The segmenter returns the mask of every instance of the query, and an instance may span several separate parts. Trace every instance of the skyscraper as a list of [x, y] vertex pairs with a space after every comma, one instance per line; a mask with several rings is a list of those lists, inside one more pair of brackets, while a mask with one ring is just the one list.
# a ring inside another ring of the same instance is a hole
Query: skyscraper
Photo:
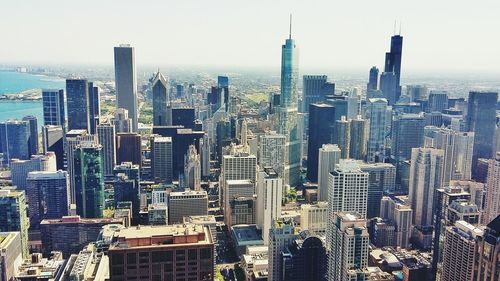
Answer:
[[117, 108], [114, 114], [113, 123], [114, 124], [116, 133], [131, 133], [132, 131], [132, 121], [129, 117], [128, 112], [128, 110], [123, 108]]
[[367, 92], [372, 92], [377, 90], [378, 89], [379, 69], [376, 67], [374, 66], [370, 69], [369, 74], [369, 81], [367, 85]]
[[350, 120], [350, 137], [349, 154], [349, 158], [360, 160], [366, 160], [368, 137], [368, 123], [366, 119], [362, 119], [359, 114], [355, 119]]
[[163, 75], [163, 74], [158, 71], [154, 79], [153, 84], [153, 126], [166, 126], [168, 121], [167, 114], [167, 106], [169, 101], [168, 90], [167, 92], [168, 87], [168, 83], [167, 79]]
[[82, 142], [75, 147], [74, 151], [73, 162], [75, 190], [75, 201], [77, 214], [85, 218], [102, 218], [104, 207], [104, 182], [103, 175], [102, 152], [102, 146], [93, 142]]
[[269, 234], [273, 221], [277, 219], [281, 216], [281, 209], [283, 193], [283, 181], [275, 171], [271, 168], [265, 168], [258, 173], [257, 186], [256, 185], [257, 203], [257, 224], [262, 230], [262, 235], [265, 245], [268, 245], [269, 241]]
[[[243, 207], [246, 209], [248, 208], [241, 205], [247, 205], [244, 201], [251, 201], [249, 205], [254, 205], [253, 198], [255, 191], [255, 182], [248, 180], [227, 180], [225, 184], [223, 193], [224, 197], [224, 219], [227, 225], [230, 227], [235, 224], [255, 224], [255, 216], [252, 211], [250, 223], [246, 214], [244, 219], [237, 219], [237, 212], [239, 211], [234, 208]], [[243, 204], [236, 201], [241, 200]], [[250, 208], [255, 210], [255, 207]]]
[[413, 224], [418, 227], [428, 227], [433, 225], [434, 200], [436, 189], [440, 188], [442, 175], [444, 151], [443, 150], [427, 148], [412, 148], [409, 188], [409, 199], [411, 203], [413, 211]]
[[386, 98], [388, 102], [388, 105], [395, 105], [399, 99], [397, 87], [397, 78], [394, 72], [383, 72], [380, 77], [380, 90], [382, 93], [384, 98]]
[[484, 158], [491, 159], [494, 155], [495, 141], [496, 119], [496, 106], [498, 99], [498, 93], [494, 92], [469, 92], [467, 115], [466, 117], [467, 131], [475, 133], [474, 139], [473, 158], [472, 166], [473, 168], [473, 175], [475, 175], [478, 158]]
[[88, 81], [84, 79], [66, 79], [66, 89], [68, 116], [68, 130], [87, 130], [87, 132], [90, 132], [90, 115], [89, 92]]
[[329, 201], [329, 192], [330, 188], [329, 179], [330, 173], [334, 171], [341, 158], [341, 152], [340, 148], [336, 145], [330, 144], [325, 144], [319, 149], [318, 166], [318, 201]]
[[206, 216], [208, 213], [208, 196], [206, 191], [199, 191], [187, 190], [182, 192], [170, 192], [168, 196], [168, 216], [169, 224], [182, 223], [184, 217], [191, 216]]
[[162, 182], [171, 183], [173, 178], [172, 145], [172, 138], [168, 137], [154, 137], [151, 142], [152, 161], [151, 162], [153, 178], [157, 181]]
[[66, 171], [42, 171], [44, 172], [35, 171], [29, 173], [27, 179], [27, 184], [26, 193], [29, 203], [29, 207], [30, 223], [32, 227], [38, 227], [39, 223], [44, 219], [55, 219], [68, 215], [70, 201], [70, 188], [68, 175]]
[[300, 236], [294, 241], [282, 252], [284, 272], [283, 280], [290, 281], [301, 281], [305, 280], [312, 281], [326, 281], [326, 271], [327, 257], [324, 238], [323, 237], [312, 235], [309, 232], [305, 231], [300, 233]]
[[201, 158], [196, 149], [195, 145], [190, 145], [188, 150], [184, 158], [184, 186], [197, 191], [201, 190]]
[[1, 151], [3, 154], [3, 164], [9, 165], [11, 159], [17, 159], [26, 160], [30, 158], [30, 149], [29, 145], [30, 133], [30, 123], [27, 121], [12, 120], [8, 120], [8, 121], [0, 123], [0, 139]]
[[332, 143], [332, 134], [335, 124], [335, 120], [332, 118], [335, 113], [335, 107], [327, 104], [311, 104], [309, 111], [309, 129], [308, 146], [307, 177], [310, 181], [315, 182], [318, 180], [318, 151], [322, 146], [324, 144]]
[[89, 102], [89, 129], [90, 134], [96, 134], [96, 131], [97, 127], [100, 123], [100, 97], [99, 88], [96, 86], [94, 86], [93, 82], [88, 82]]
[[22, 253], [23, 258], [27, 258], [29, 253], [28, 240], [29, 219], [28, 218], [28, 205], [27, 207], [25, 192], [21, 191], [6, 189], [0, 189], [0, 232], [11, 232], [13, 231], [20, 232], [21, 239]]
[[428, 112], [442, 112], [443, 110], [448, 108], [448, 96], [447, 92], [439, 91], [431, 91], [428, 98]]
[[[398, 101], [401, 94], [400, 78], [401, 74], [402, 49], [403, 47], [403, 37], [400, 35], [395, 35], [391, 37], [391, 41], [390, 52], [387, 52], [385, 56], [385, 65], [384, 72], [389, 73], [391, 72], [394, 73], [395, 79], [395, 86], [396, 94], [394, 102]], [[389, 104], [394, 104], [390, 102]]]
[[64, 137], [63, 139], [64, 133], [62, 126], [46, 125], [42, 127], [42, 148], [43, 155], [50, 151], [56, 155], [56, 159], [57, 169], [60, 170], [64, 169]]
[[364, 275], [364, 271], [368, 264], [369, 236], [364, 216], [354, 212], [340, 212], [332, 214], [329, 224], [327, 239], [327, 244], [330, 248], [330, 252], [328, 258], [328, 280], [346, 281], [355, 280], [365, 280], [361, 279]]
[[22, 118], [23, 121], [25, 121], [29, 123], [29, 138], [28, 142], [29, 148], [29, 156], [33, 155], [38, 154], [38, 124], [37, 119], [35, 116], [29, 115]]
[[269, 131], [259, 137], [259, 157], [258, 162], [261, 167], [271, 167], [277, 172], [280, 177], [283, 177], [284, 165], [286, 149], [286, 136], [284, 135], [278, 134], [274, 131]]
[[278, 133], [283, 134], [287, 137], [287, 154], [285, 158], [285, 166], [284, 179], [285, 183], [291, 186], [295, 186], [299, 183], [300, 165], [300, 142], [297, 127], [297, 111], [298, 89], [298, 51], [296, 48], [295, 41], [291, 36], [291, 29], [289, 37], [282, 46], [281, 75], [281, 84], [280, 105], [277, 111], [278, 115], [278, 123], [277, 129]]
[[18, 188], [16, 189], [22, 190], [26, 190], [26, 183], [27, 177], [29, 172], [38, 171], [57, 171], [56, 155], [52, 152], [47, 153], [42, 155], [34, 155], [28, 160], [12, 159], [10, 167], [11, 167], [11, 174], [12, 184]]
[[303, 75], [303, 94], [301, 108], [300, 112], [309, 112], [309, 108], [310, 104], [317, 103], [323, 101], [327, 95], [332, 95], [335, 91], [335, 84], [327, 82], [327, 75]]
[[368, 145], [367, 160], [369, 162], [384, 162], [385, 156], [385, 149], [386, 127], [387, 105], [387, 100], [383, 98], [373, 98], [368, 100], [368, 107], [367, 109], [370, 120], [369, 133]]
[[131, 120], [133, 133], [137, 130], [138, 119], [137, 100], [137, 82], [135, 62], [135, 52], [134, 48], [127, 44], [124, 44], [114, 48], [115, 78], [116, 90], [117, 108], [123, 108], [127, 110]]
[[335, 133], [332, 142], [338, 145], [341, 150], [341, 158], [343, 159], [347, 159], [349, 158], [350, 144], [350, 121], [346, 120], [346, 116], [342, 116], [340, 120], [336, 120], [335, 123], [334, 131]]
[[486, 228], [484, 230], [483, 238], [478, 248], [477, 253], [477, 258], [475, 272], [476, 275], [474, 279], [480, 281], [498, 280], [500, 276], [500, 269], [498, 265], [498, 255], [500, 252], [500, 216], [497, 216], [494, 220], [487, 224]]
[[64, 127], [66, 126], [65, 94], [63, 89], [42, 89], [43, 114], [44, 120], [44, 125], [54, 125]]
[[410, 236], [412, 228], [412, 216], [413, 210], [412, 210], [407, 196], [398, 196], [394, 197], [383, 197], [381, 200], [380, 217], [385, 220], [389, 220], [390, 223], [394, 224], [395, 229], [394, 238], [394, 246], [404, 248], [408, 248], [410, 241]]
[[98, 143], [102, 146], [103, 162], [103, 172], [105, 177], [113, 176], [113, 170], [116, 164], [116, 140], [115, 127], [109, 123], [104, 123], [97, 126], [97, 131]]
[[283, 274], [282, 257], [282, 253], [297, 237], [295, 222], [291, 219], [279, 218], [273, 221], [271, 229], [269, 233], [268, 258], [268, 273], [269, 271], [268, 280], [271, 281], [286, 281], [282, 279]]
[[500, 215], [500, 152], [498, 152], [495, 158], [489, 160], [488, 173], [486, 187], [486, 194], [485, 211], [483, 221], [486, 224], [490, 222], [498, 216]]
[[132, 163], [140, 166], [142, 165], [141, 142], [141, 135], [134, 133], [118, 133], [116, 136], [116, 150], [117, 164], [120, 164], [124, 162], [132, 162]]
[[396, 169], [394, 165], [387, 163], [365, 163], [361, 161], [358, 161], [361, 171], [368, 173], [368, 183], [367, 206], [367, 218], [370, 219], [379, 216], [381, 205], [381, 200], [384, 193], [393, 193], [395, 189]]
[[337, 167], [329, 176], [329, 217], [333, 217], [335, 212], [357, 212], [362, 218], [366, 218], [367, 214], [368, 186], [368, 173], [361, 170], [359, 163], [355, 160], [351, 160], [341, 159]]

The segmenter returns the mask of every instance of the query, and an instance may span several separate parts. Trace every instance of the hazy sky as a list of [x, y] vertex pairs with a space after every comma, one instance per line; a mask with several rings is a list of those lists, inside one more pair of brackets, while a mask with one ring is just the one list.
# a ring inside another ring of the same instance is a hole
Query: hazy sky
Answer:
[[401, 22], [404, 39], [403, 60], [403, 71], [429, 72], [433, 73], [447, 71], [483, 73], [500, 72], [500, 0], [494, 0], [376, 0], [305, 0], [301, 1], [283, 0], [197, 0], [159, 1], [133, 0], [87, 0], [83, 1], [61, 0], [0, 0], [0, 63], [49, 63], [100, 64], [113, 65], [113, 46], [123, 43], [129, 43], [136, 47], [136, 63], [140, 65], [170, 65], [279, 67], [281, 46], [288, 35], [288, 15], [293, 12], [293, 35], [300, 50], [300, 69], [368, 70], [373, 64], [382, 67], [385, 53], [388, 49], [395, 19]]

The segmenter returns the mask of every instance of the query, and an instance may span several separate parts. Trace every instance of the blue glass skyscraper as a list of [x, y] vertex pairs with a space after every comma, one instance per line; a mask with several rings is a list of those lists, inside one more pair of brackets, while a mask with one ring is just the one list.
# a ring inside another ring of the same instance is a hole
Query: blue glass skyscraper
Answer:
[[101, 124], [100, 123], [100, 97], [99, 88], [95, 86], [92, 82], [88, 82], [89, 102], [89, 124], [90, 134], [96, 134], [97, 130], [97, 125]]
[[30, 150], [29, 146], [30, 132], [30, 124], [28, 121], [10, 120], [6, 122], [0, 123], [0, 147], [3, 154], [3, 164], [9, 164], [11, 159], [15, 158], [23, 160], [26, 160], [30, 158]]
[[298, 51], [295, 44], [295, 40], [291, 36], [291, 29], [289, 37], [282, 46], [281, 75], [281, 85], [280, 104], [277, 109], [278, 121], [277, 131], [287, 137], [287, 154], [285, 158], [285, 162], [284, 177], [285, 183], [295, 187], [299, 182], [300, 164], [301, 157], [300, 148], [301, 143], [298, 137], [297, 122], [297, 109], [298, 91], [297, 87], [298, 79]]
[[68, 130], [75, 130], [83, 129], [89, 131], [89, 97], [88, 84], [87, 80], [81, 79], [67, 79], [66, 82], [67, 104], [68, 114]]
[[65, 97], [63, 89], [43, 89], [42, 92], [43, 109], [44, 125], [49, 125], [60, 126], [65, 128]]

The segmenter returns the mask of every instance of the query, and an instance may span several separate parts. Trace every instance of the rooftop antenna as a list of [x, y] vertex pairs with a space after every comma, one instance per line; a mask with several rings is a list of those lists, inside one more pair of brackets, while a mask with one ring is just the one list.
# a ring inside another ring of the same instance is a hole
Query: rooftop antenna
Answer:
[[289, 27], [289, 39], [291, 39], [292, 29], [292, 14], [290, 14]]
[[399, 27], [399, 35], [401, 35], [401, 28], [402, 24], [400, 20]]
[[397, 22], [395, 19], [394, 24], [393, 35], [396, 35], [396, 22]]

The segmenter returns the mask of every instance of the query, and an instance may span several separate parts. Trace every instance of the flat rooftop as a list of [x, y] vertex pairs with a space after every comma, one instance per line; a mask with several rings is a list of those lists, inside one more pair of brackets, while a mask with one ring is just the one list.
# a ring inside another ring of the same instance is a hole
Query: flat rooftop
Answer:
[[256, 225], [238, 225], [231, 227], [233, 233], [233, 237], [236, 239], [238, 244], [245, 242], [252, 241], [260, 241], [264, 240], [262, 239], [260, 231], [257, 229]]

